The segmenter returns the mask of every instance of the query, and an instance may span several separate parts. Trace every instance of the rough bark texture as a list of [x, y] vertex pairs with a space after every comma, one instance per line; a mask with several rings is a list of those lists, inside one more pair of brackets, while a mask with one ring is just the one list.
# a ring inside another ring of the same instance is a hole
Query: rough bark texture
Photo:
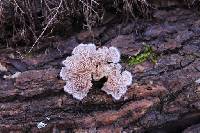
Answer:
[[[182, 132], [186, 133], [199, 131], [200, 115], [200, 85], [194, 81], [200, 78], [200, 26], [199, 15], [190, 10], [182, 9], [172, 9], [168, 10], [159, 10], [154, 13], [154, 17], [151, 21], [141, 20], [134, 21], [126, 24], [119, 24], [115, 21], [106, 25], [104, 27], [94, 30], [94, 36], [90, 36], [89, 32], [83, 32], [64, 40], [56, 42], [44, 44], [42, 48], [35, 50], [33, 55], [25, 56], [23, 59], [17, 50], [13, 49], [1, 49], [0, 58], [1, 65], [5, 66], [8, 70], [0, 73], [0, 132], [5, 133], [14, 131], [23, 132], [50, 132], [57, 133], [80, 132], [119, 133], [123, 131], [127, 132], [166, 133], [175, 133]], [[61, 61], [71, 54], [71, 50], [81, 42], [88, 42], [92, 40], [98, 45], [113, 46], [117, 46], [124, 56], [136, 55], [142, 50], [144, 41], [148, 45], [152, 47], [158, 56], [157, 65], [148, 60], [141, 64], [130, 66], [126, 65], [126, 63], [122, 63], [125, 68], [132, 72], [134, 82], [130, 87], [125, 96], [121, 100], [116, 101], [96, 87], [89, 92], [88, 96], [81, 101], [76, 100], [63, 91], [64, 82], [59, 77], [59, 73], [61, 66]], [[11, 75], [17, 72], [21, 72], [21, 74], [15, 78], [6, 77], [3, 75]], [[48, 125], [42, 128], [37, 127], [38, 122], [43, 122]]]

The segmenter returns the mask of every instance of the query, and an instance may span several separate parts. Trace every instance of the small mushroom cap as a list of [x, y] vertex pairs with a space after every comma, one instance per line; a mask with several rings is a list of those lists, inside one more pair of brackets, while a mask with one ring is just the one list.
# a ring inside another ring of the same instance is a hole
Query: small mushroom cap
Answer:
[[87, 94], [92, 87], [91, 79], [91, 75], [74, 75], [74, 76], [69, 78], [67, 81], [65, 86], [64, 87], [64, 91], [70, 93], [68, 94], [72, 94], [73, 97], [79, 100], [82, 100], [86, 95], [87, 97]]
[[73, 88], [73, 87], [68, 85], [67, 83], [64, 87], [64, 91], [70, 94], [72, 94], [73, 97], [79, 100], [81, 100], [88, 95], [87, 94], [87, 93], [83, 91], [77, 91], [74, 89]]
[[104, 91], [108, 94], [112, 95], [113, 98], [117, 100], [119, 100], [126, 92], [128, 88], [128, 84], [129, 86], [132, 82], [132, 76], [130, 72], [126, 71], [123, 71], [121, 74], [121, 68], [122, 68], [120, 64], [115, 64], [111, 63], [110, 65], [112, 66], [112, 71], [109, 73], [107, 82], [104, 85], [102, 89]]
[[128, 86], [132, 84], [132, 76], [130, 72], [128, 71], [123, 71], [122, 74], [123, 83]]
[[81, 44], [79, 45], [73, 49], [72, 54], [75, 55], [84, 55], [87, 56], [85, 55], [90, 56], [92, 54], [96, 53], [96, 46], [93, 44]]
[[115, 47], [110, 47], [109, 49], [108, 58], [108, 62], [117, 63], [120, 61], [120, 55], [121, 57], [119, 50]]
[[102, 63], [107, 63], [108, 56], [109, 50], [107, 47], [102, 47], [98, 49], [96, 53], [96, 55], [94, 59], [95, 61], [101, 64]]
[[68, 80], [69, 76], [70, 78], [71, 73], [69, 69], [65, 67], [62, 67], [61, 71], [60, 72], [60, 77], [64, 80]]
[[110, 91], [108, 88], [104, 87], [101, 89], [103, 90], [109, 95], [111, 95], [115, 100], [119, 100], [126, 92], [127, 91], [127, 87], [123, 86], [123, 87], [118, 88], [118, 91]]

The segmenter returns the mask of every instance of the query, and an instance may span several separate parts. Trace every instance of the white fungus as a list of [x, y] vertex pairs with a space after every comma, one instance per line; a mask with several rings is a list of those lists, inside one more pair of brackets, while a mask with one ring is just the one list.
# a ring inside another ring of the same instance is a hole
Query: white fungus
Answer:
[[72, 54], [75, 55], [84, 55], [87, 56], [85, 55], [91, 56], [89, 55], [95, 54], [96, 50], [96, 46], [93, 44], [86, 44], [88, 45], [83, 44], [79, 44], [78, 46], [73, 49]]
[[112, 95], [113, 98], [117, 100], [118, 100], [122, 97], [121, 96], [125, 94], [127, 90], [127, 86], [131, 84], [132, 82], [132, 77], [130, 72], [126, 71], [125, 71], [121, 73], [121, 65], [117, 64], [113, 65], [113, 64], [111, 65], [112, 69], [108, 76], [107, 75], [108, 79], [107, 81], [104, 85], [102, 89], [104, 91], [108, 94]]
[[38, 129], [43, 128], [46, 126], [47, 126], [47, 124], [43, 122], [39, 122], [38, 124], [37, 122], [37, 128], [40, 128]]
[[120, 53], [118, 49], [114, 47], [110, 47], [109, 49], [108, 58], [108, 62], [117, 63], [120, 61]]
[[5, 75], [2, 77], [5, 79], [13, 79], [19, 77], [21, 74], [21, 72], [16, 72], [16, 73], [12, 75], [7, 75], [9, 76]]
[[7, 71], [7, 68], [3, 65], [0, 63], [0, 71], [4, 72]]
[[72, 56], [65, 58], [67, 59], [62, 62], [65, 67], [62, 67], [60, 74], [61, 78], [66, 81], [66, 85], [64, 87], [64, 91], [70, 94], [75, 98], [79, 100], [82, 100], [85, 96], [86, 98], [87, 94], [92, 87], [92, 80], [98, 81], [99, 80], [104, 77], [108, 78], [107, 82], [106, 82], [102, 88], [102, 90], [106, 92], [108, 94], [112, 95], [114, 99], [118, 100], [122, 97], [121, 96], [125, 94], [129, 85], [131, 85], [132, 81], [132, 76], [130, 72], [121, 70], [122, 66], [119, 64], [120, 58], [120, 53], [118, 49], [114, 47], [106, 48], [108, 47], [102, 47], [98, 49], [96, 47], [94, 44], [81, 44], [74, 48], [72, 52]]
[[196, 83], [200, 84], [200, 78], [195, 81]]

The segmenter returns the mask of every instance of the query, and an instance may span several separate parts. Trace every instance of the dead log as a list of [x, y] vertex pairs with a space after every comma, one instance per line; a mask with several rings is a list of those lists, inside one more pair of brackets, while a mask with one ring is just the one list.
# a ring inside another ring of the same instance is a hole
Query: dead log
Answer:
[[[98, 132], [103, 133], [128, 131], [129, 132], [168, 132], [172, 133], [193, 131], [197, 131], [200, 123], [200, 88], [197, 82], [200, 77], [200, 61], [199, 16], [190, 10], [182, 9], [173, 9], [169, 11], [161, 10], [154, 13], [154, 19], [150, 21], [139, 20], [131, 22], [126, 25], [116, 23], [107, 25], [107, 28], [103, 27], [104, 32], [96, 34], [95, 38], [86, 37], [82, 32], [77, 38], [86, 38], [89, 40], [81, 40], [87, 42], [92, 40], [96, 42], [101, 41], [100, 45], [111, 46], [115, 46], [119, 48], [123, 55], [127, 56], [136, 55], [142, 51], [144, 41], [148, 45], [152, 47], [158, 56], [157, 63], [153, 64], [150, 60], [144, 62], [133, 66], [128, 66], [125, 61], [121, 64], [133, 74], [134, 83], [130, 86], [128, 91], [124, 97], [118, 101], [113, 100], [111, 96], [107, 95], [98, 88], [98, 86], [89, 92], [88, 96], [81, 101], [76, 100], [70, 95], [63, 91], [64, 81], [60, 80], [59, 73], [61, 66], [61, 61], [69, 55], [74, 47], [79, 43], [75, 36], [65, 40], [59, 41], [46, 48], [46, 52], [43, 50], [36, 50], [35, 55], [22, 57], [21, 59], [14, 49], [1, 49], [0, 64], [6, 67], [6, 71], [1, 71], [0, 76], [0, 132], [52, 132], [56, 133], [71, 132]], [[22, 72], [14, 78], [12, 75], [17, 72]], [[85, 36], [80, 37], [81, 34]]]

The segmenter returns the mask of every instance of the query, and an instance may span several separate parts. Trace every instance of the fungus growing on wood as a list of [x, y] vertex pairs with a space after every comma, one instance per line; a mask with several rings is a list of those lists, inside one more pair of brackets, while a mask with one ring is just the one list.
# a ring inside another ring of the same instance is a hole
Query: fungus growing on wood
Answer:
[[108, 48], [104, 47], [97, 49], [95, 45], [93, 44], [81, 44], [74, 48], [72, 52], [72, 56], [65, 58], [67, 59], [62, 62], [65, 67], [62, 67], [60, 74], [61, 78], [66, 81], [66, 85], [64, 87], [64, 91], [67, 92], [77, 99], [81, 100], [88, 95], [87, 94], [92, 87], [92, 80], [97, 81], [104, 77], [106, 77], [108, 80], [101, 89], [107, 93], [107, 94], [111, 94], [116, 100], [120, 99], [123, 94], [127, 91], [127, 87], [132, 83], [132, 76], [130, 72], [126, 71], [121, 71], [122, 66], [118, 63], [120, 60], [120, 53], [117, 48], [113, 47]]
[[81, 44], [75, 48], [74, 49], [72, 53], [73, 55], [69, 57], [65, 58], [67, 59], [62, 62], [65, 67], [64, 66], [61, 70], [60, 75], [62, 78], [62, 79], [66, 81], [66, 85], [64, 87], [64, 91], [70, 93], [68, 94], [72, 94], [74, 98], [81, 100], [86, 96], [89, 91], [90, 88], [91, 90], [92, 85], [91, 80], [92, 82], [92, 77], [91, 73], [94, 72], [95, 72], [95, 64], [92, 59], [94, 54], [96, 51], [96, 46], [92, 44], [87, 45]]
[[114, 67], [114, 69], [109, 73], [107, 82], [104, 85], [102, 89], [104, 91], [108, 94], [112, 95], [113, 98], [117, 100], [119, 100], [123, 94], [124, 95], [126, 93], [127, 89], [128, 86], [131, 85], [132, 81], [132, 76], [130, 72], [126, 71], [121, 72], [120, 68]]

